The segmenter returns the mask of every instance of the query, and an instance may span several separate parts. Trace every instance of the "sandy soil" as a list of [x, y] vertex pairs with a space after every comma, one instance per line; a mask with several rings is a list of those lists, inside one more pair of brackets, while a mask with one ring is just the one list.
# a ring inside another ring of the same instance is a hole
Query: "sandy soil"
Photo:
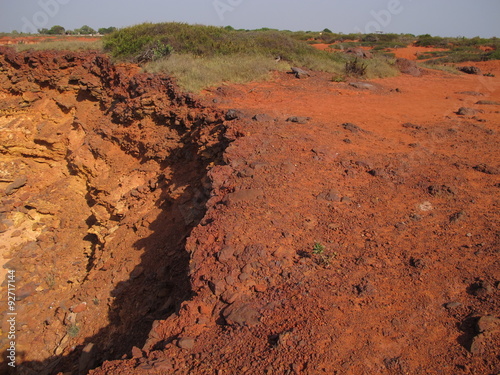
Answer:
[[[498, 151], [500, 124], [500, 62], [473, 64], [497, 77], [489, 77], [426, 71], [420, 78], [406, 75], [373, 81], [362, 89], [351, 86], [353, 82], [333, 83], [329, 74], [315, 73], [301, 80], [287, 73], [276, 73], [271, 81], [218, 87], [203, 93], [199, 98], [177, 96], [170, 86], [166, 99], [160, 79], [110, 70], [108, 63], [89, 57], [69, 69], [80, 74], [82, 83], [58, 97], [65, 72], [55, 72], [56, 66], [43, 67], [51, 74], [24, 69], [27, 91], [36, 91], [31, 83], [50, 75], [55, 88], [43, 83], [41, 97], [27, 108], [31, 121], [14, 122], [22, 113], [7, 111], [23, 94], [10, 91], [13, 65], [3, 63], [4, 121], [12, 126], [25, 126], [37, 135], [37, 112], [52, 118], [53, 127], [68, 120], [82, 124], [64, 135], [71, 152], [59, 154], [60, 167], [74, 153], [82, 175], [68, 175], [80, 190], [88, 189], [88, 200], [75, 200], [75, 223], [90, 212], [99, 219], [99, 205], [116, 210], [117, 200], [125, 211], [82, 226], [53, 225], [59, 214], [44, 221], [51, 229], [39, 246], [43, 253], [62, 249], [49, 247], [50, 239], [74, 229], [73, 246], [85, 246], [78, 237], [98, 226], [104, 238], [84, 271], [69, 263], [77, 276], [66, 286], [66, 272], [55, 272], [58, 281], [53, 289], [33, 287], [22, 302], [24, 313], [23, 337], [37, 343], [26, 349], [24, 372], [30, 373], [85, 372], [105, 359], [110, 359], [88, 374], [490, 374], [500, 374], [500, 304], [499, 215], [500, 159]], [[20, 203], [43, 193], [30, 183], [9, 197], [9, 207], [31, 209]], [[31, 270], [33, 278], [46, 270], [30, 248], [21, 248], [22, 258], [11, 258]], [[82, 332], [61, 342], [62, 333], [73, 318]], [[96, 70], [104, 77], [122, 77], [113, 81], [95, 82]], [[56, 271], [70, 260], [52, 258]], [[129, 175], [134, 177], [114, 187], [113, 181]], [[148, 181], [162, 181], [158, 188], [151, 189]], [[63, 110], [69, 103], [75, 107], [66, 114]], [[175, 158], [168, 157], [170, 149], [177, 149]], [[173, 131], [182, 119], [182, 132]], [[51, 322], [40, 327], [36, 320]]]

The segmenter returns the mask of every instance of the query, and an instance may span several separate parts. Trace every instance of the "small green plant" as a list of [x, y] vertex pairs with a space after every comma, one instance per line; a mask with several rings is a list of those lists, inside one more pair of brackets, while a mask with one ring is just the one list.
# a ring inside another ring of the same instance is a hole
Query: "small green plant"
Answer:
[[318, 242], [315, 242], [314, 246], [313, 247], [313, 254], [318, 255], [324, 254], [325, 246]]
[[339, 82], [344, 82], [346, 81], [346, 77], [343, 75], [336, 75], [338, 76], [334, 76], [332, 80], [334, 82], [341, 83]]
[[338, 254], [335, 252], [329, 252], [331, 251], [326, 252], [326, 247], [322, 244], [319, 242], [315, 242], [314, 247], [313, 245], [312, 253], [314, 254], [313, 259], [314, 262], [319, 265], [325, 267], [325, 268], [330, 266], [332, 260], [337, 257]]
[[74, 323], [70, 325], [67, 330], [68, 335], [72, 338], [74, 338], [78, 336], [80, 331], [80, 327], [75, 323]]

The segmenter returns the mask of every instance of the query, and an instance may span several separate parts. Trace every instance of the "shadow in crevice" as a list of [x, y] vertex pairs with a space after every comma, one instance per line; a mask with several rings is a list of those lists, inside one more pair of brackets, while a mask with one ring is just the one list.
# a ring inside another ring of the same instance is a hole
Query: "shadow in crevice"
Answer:
[[457, 324], [457, 328], [463, 333], [457, 338], [457, 342], [468, 351], [471, 351], [471, 349], [474, 339], [477, 335], [479, 333], [477, 327], [477, 323], [480, 319], [477, 317], [472, 317], [470, 316], [461, 322]]
[[[42, 362], [25, 362], [16, 368], [15, 374], [26, 375], [49, 375], [61, 372], [73, 374], [86, 374], [90, 370], [99, 366], [106, 360], [112, 360], [130, 357], [133, 347], [143, 348], [155, 320], [163, 320], [179, 310], [181, 304], [192, 296], [189, 275], [189, 255], [185, 248], [185, 243], [193, 228], [199, 224], [205, 214], [210, 191], [205, 188], [203, 182], [207, 177], [207, 167], [211, 160], [201, 159], [198, 155], [198, 147], [194, 141], [187, 141], [184, 145], [171, 154], [162, 164], [160, 174], [168, 167], [171, 179], [160, 179], [154, 189], [161, 189], [160, 199], [155, 202], [156, 207], [161, 209], [159, 215], [147, 225], [150, 235], [137, 241], [129, 251], [142, 251], [141, 262], [129, 273], [129, 279], [118, 283], [111, 293], [114, 300], [108, 311], [109, 324], [91, 337], [87, 337], [81, 345], [68, 355], [54, 356]], [[219, 143], [214, 153], [221, 154], [223, 141], [219, 139]], [[177, 195], [172, 196], [172, 191], [178, 191]]]

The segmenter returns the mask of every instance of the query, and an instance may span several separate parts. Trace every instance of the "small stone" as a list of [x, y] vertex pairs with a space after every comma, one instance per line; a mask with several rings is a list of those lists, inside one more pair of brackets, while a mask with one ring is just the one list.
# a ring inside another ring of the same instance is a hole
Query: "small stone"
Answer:
[[257, 114], [252, 117], [252, 118], [254, 121], [261, 122], [268, 122], [273, 121], [273, 118], [270, 116], [266, 114]]
[[490, 315], [488, 316], [484, 316], [480, 318], [477, 324], [478, 330], [481, 333], [494, 333], [499, 331], [500, 329], [500, 319], [499, 319], [495, 317]]
[[291, 122], [301, 124], [307, 124], [311, 119], [310, 117], [292, 116], [286, 119], [287, 122]]
[[369, 174], [375, 177], [382, 177], [386, 174], [385, 173], [383, 170], [379, 169], [372, 169], [368, 171]]
[[422, 126], [411, 123], [406, 123], [402, 124], [402, 127], [411, 129], [420, 130], [422, 129]]
[[227, 308], [223, 311], [223, 315], [228, 325], [250, 326], [254, 326], [258, 324], [260, 319], [261, 315], [255, 308], [248, 304], [233, 304]]
[[462, 220], [467, 216], [466, 212], [462, 210], [452, 215], [451, 215], [449, 219], [450, 223], [456, 223]]
[[143, 353], [142, 350], [135, 346], [132, 349], [132, 357], [135, 358], [141, 358], [143, 357]]
[[246, 201], [253, 201], [257, 199], [262, 196], [263, 196], [264, 193], [262, 189], [243, 189], [245, 190], [240, 190], [233, 193], [228, 194], [226, 198], [226, 202], [230, 204]]
[[472, 116], [476, 115], [479, 111], [472, 108], [462, 107], [457, 111], [458, 116], [459, 115], [464, 116]]
[[82, 302], [82, 303], [75, 305], [70, 308], [70, 312], [71, 311], [75, 313], [80, 313], [86, 310], [87, 308], [87, 304], [86, 302]]
[[235, 119], [240, 119], [243, 117], [243, 113], [240, 111], [235, 109], [232, 109], [228, 110], [225, 116], [225, 119], [228, 121], [237, 120]]
[[226, 262], [234, 258], [235, 249], [231, 246], [224, 246], [218, 254], [217, 259], [221, 262]]
[[487, 174], [494, 175], [500, 174], [500, 172], [497, 168], [484, 164], [480, 164], [473, 167], [476, 171]]
[[443, 306], [448, 310], [453, 310], [463, 305], [459, 302], [450, 302], [448, 303], [447, 303]]
[[12, 194], [20, 188], [26, 185], [27, 181], [27, 177], [25, 176], [19, 176], [21, 177], [17, 177], [11, 184], [9, 184], [5, 190], [6, 195], [10, 195]]
[[433, 210], [433, 207], [431, 203], [427, 201], [425, 202], [424, 202], [419, 205], [419, 209], [424, 212], [427, 212]]
[[348, 84], [351, 86], [360, 89], [372, 90], [375, 89], [375, 86], [371, 84], [363, 82], [352, 82]]
[[481, 100], [476, 103], [476, 104], [481, 105], [500, 105], [500, 102], [487, 100]]
[[358, 126], [352, 123], [345, 123], [341, 125], [344, 129], [349, 131], [353, 133], [365, 132], [365, 130], [364, 130]]
[[179, 339], [177, 343], [178, 347], [182, 349], [189, 350], [193, 349], [193, 348], [195, 344], [195, 338], [185, 337], [180, 339]]
[[238, 278], [241, 282], [245, 282], [246, 280], [250, 279], [251, 276], [249, 274], [245, 273], [241, 273]]
[[317, 197], [317, 199], [320, 199], [333, 202], [339, 202], [341, 199], [337, 191], [333, 189], [320, 193]]

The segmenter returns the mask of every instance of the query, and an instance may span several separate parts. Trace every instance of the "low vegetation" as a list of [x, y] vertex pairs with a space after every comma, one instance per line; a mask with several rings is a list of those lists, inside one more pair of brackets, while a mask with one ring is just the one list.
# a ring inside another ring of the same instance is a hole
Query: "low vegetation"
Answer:
[[[147, 72], [167, 73], [177, 78], [179, 84], [187, 91], [195, 91], [229, 82], [241, 83], [269, 78], [273, 71], [287, 71], [294, 65], [314, 71], [333, 73], [334, 81], [341, 82], [350, 77], [370, 79], [388, 77], [400, 74], [395, 64], [394, 48], [401, 48], [411, 45], [427, 47], [439, 47], [446, 50], [424, 52], [419, 57], [426, 66], [448, 71], [454, 70], [445, 64], [467, 61], [479, 61], [500, 59], [500, 38], [449, 38], [435, 37], [427, 34], [418, 36], [411, 34], [348, 34], [334, 33], [327, 29], [319, 32], [278, 30], [266, 28], [255, 30], [236, 30], [230, 26], [221, 27], [172, 23], [146, 23], [117, 30], [113, 27], [98, 29], [99, 34], [106, 34], [101, 41], [67, 41], [62, 33], [66, 32], [62, 26], [40, 30], [52, 35], [51, 39], [35, 45], [17, 45], [19, 51], [30, 49], [39, 50], [47, 49], [64, 50], [104, 50], [117, 60], [140, 63]], [[344, 53], [347, 48], [370, 47], [374, 58], [358, 61], [354, 56]], [[85, 25], [69, 33], [88, 34], [96, 31]], [[322, 51], [312, 46], [319, 43], [330, 45], [332, 51]]]
[[64, 37], [59, 39], [47, 40], [40, 43], [32, 44], [17, 44], [15, 48], [18, 51], [35, 50], [33, 51], [46, 50], [65, 50], [69, 51], [86, 50], [102, 50], [102, 41], [98, 40], [87, 41], [84, 37], [80, 40], [64, 40]]
[[242, 54], [236, 54], [228, 58], [224, 56], [197, 56], [190, 54], [174, 54], [168, 58], [150, 62], [144, 65], [144, 71], [154, 73], [167, 73], [177, 78], [178, 84], [186, 90], [192, 92], [198, 92], [203, 89], [208, 87], [212, 87], [223, 82], [244, 83], [254, 80], [265, 80], [269, 78], [271, 71], [285, 71], [290, 69], [290, 65], [285, 62], [276, 63], [273, 59], [252, 55]]
[[[249, 30], [235, 30], [230, 27], [220, 27], [197, 25], [189, 25], [181, 23], [166, 23], [156, 24], [147, 23], [118, 30], [104, 38], [104, 49], [117, 59], [145, 63], [144, 70], [151, 72], [165, 72], [177, 77], [180, 85], [186, 90], [193, 91], [227, 82], [246, 82], [269, 77], [271, 72], [287, 70], [292, 66], [298, 66], [312, 70], [346, 75], [345, 66], [355, 59], [341, 52], [333, 53], [319, 50], [304, 41], [304, 33], [269, 29]], [[370, 78], [390, 76], [397, 73], [392, 58], [385, 56], [377, 56], [373, 61], [367, 62], [363, 76]], [[165, 54], [154, 54], [159, 50], [165, 51]]]

